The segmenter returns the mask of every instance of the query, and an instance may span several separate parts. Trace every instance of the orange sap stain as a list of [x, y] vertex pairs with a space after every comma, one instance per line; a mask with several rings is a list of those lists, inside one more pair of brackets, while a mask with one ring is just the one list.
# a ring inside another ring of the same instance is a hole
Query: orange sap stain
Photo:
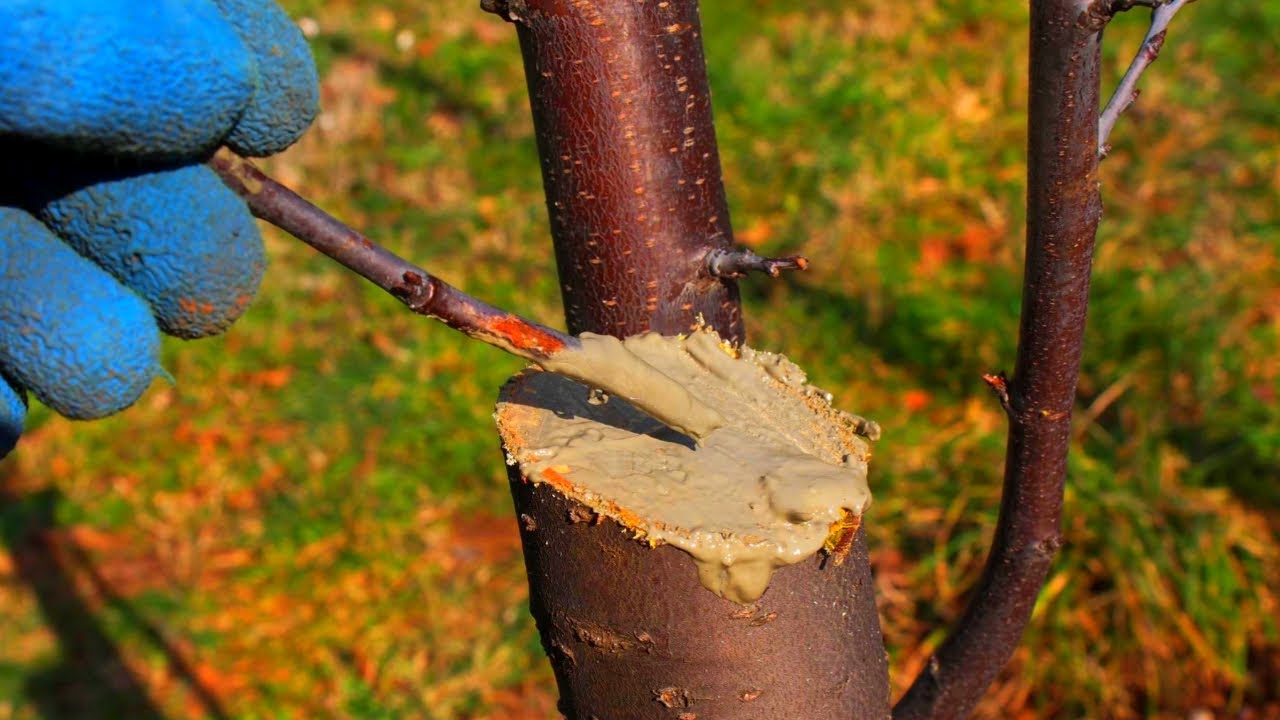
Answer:
[[500, 336], [518, 348], [532, 349], [541, 351], [549, 354], [557, 352], [564, 347], [564, 343], [552, 335], [515, 317], [504, 316], [488, 321], [485, 325], [486, 329]]

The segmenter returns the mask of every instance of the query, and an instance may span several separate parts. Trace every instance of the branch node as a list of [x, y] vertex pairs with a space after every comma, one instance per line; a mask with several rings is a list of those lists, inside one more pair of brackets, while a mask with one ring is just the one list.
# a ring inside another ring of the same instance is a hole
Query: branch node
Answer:
[[1135, 88], [1125, 104], [1123, 106], [1123, 110], [1127, 110], [1134, 103], [1138, 100], [1141, 94], [1141, 88]]
[[1122, 11], [1138, 5], [1152, 8], [1150, 25], [1143, 41], [1112, 95], [1099, 115], [1098, 150], [1099, 159], [1105, 158], [1110, 152], [1109, 137], [1119, 117], [1137, 100], [1139, 93], [1137, 84], [1142, 74], [1158, 57], [1166, 39], [1168, 26], [1173, 17], [1180, 9], [1194, 0], [1094, 0], [1081, 16], [1083, 22], [1100, 2], [1111, 2], [1113, 7]]
[[522, 21], [526, 8], [524, 0], [480, 0], [480, 7], [482, 11], [494, 14], [511, 23], [518, 23]]
[[744, 247], [714, 248], [705, 255], [706, 270], [711, 276], [724, 279], [741, 278], [751, 271], [762, 272], [774, 278], [779, 278], [784, 270], [803, 270], [808, 268], [809, 262], [805, 257], [797, 255], [778, 258], [765, 258]]
[[430, 303], [434, 295], [434, 290], [428, 278], [413, 270], [405, 270], [401, 276], [401, 282], [395, 284], [388, 288], [388, 292], [416, 312], [422, 312]]
[[1001, 371], [994, 374], [987, 373], [982, 375], [982, 379], [989, 387], [1000, 403], [1006, 414], [1012, 417], [1013, 411], [1009, 392], [1007, 376], [1005, 372]]
[[1165, 41], [1167, 34], [1167, 29], [1164, 29], [1146, 39], [1142, 45], [1140, 51], [1147, 62], [1151, 62], [1157, 59]]
[[1070, 414], [1070, 410], [1065, 410], [1053, 411], [1046, 409], [1041, 409], [1038, 414], [1047, 421], [1056, 422], [1069, 418]]
[[1078, 25], [1092, 32], [1099, 32], [1117, 15], [1137, 7], [1142, 7], [1154, 10], [1175, 0], [1093, 0], [1080, 14], [1077, 19]]
[[1064, 544], [1064, 540], [1060, 532], [1056, 532], [1042, 540], [1034, 546], [1034, 552], [1042, 559], [1046, 561], [1051, 561], [1053, 559]]

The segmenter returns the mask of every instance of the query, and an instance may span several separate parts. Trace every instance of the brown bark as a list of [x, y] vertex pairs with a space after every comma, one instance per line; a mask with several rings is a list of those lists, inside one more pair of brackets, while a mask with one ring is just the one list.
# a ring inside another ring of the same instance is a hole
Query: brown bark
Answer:
[[1027, 242], [1019, 344], [1013, 378], [988, 377], [1006, 407], [1010, 422], [1001, 509], [992, 550], [965, 614], [894, 709], [894, 718], [965, 718], [1015, 649], [1061, 541], [1060, 520], [1073, 406], [1083, 344], [1093, 247], [1101, 210], [1097, 176], [1100, 46], [1103, 19], [1092, 16], [1083, 0], [1032, 0], [1028, 161]]
[[568, 327], [572, 334], [588, 331], [622, 337], [650, 330], [672, 335], [687, 330], [700, 316], [726, 338], [743, 340], [738, 290], [734, 281], [712, 277], [704, 267], [708, 250], [731, 247], [732, 235], [713, 126], [697, 3], [690, 0], [663, 2], [621, 2], [617, 0], [497, 0], [484, 6], [516, 24], [521, 44]]
[[[520, 37], [569, 331], [625, 336], [651, 330], [670, 335], [688, 330], [699, 318], [738, 343], [743, 337], [737, 285], [708, 271], [708, 251], [732, 247], [732, 235], [715, 140], [696, 0], [637, 2], [614, 0], [485, 0], [484, 7], [515, 23]], [[817, 559], [780, 571], [753, 612], [713, 595], [698, 583], [692, 559], [670, 547], [649, 548], [623, 534], [610, 520], [600, 525], [572, 521], [582, 510], [546, 485], [529, 486], [513, 471], [512, 488], [524, 540], [533, 609], [561, 691], [561, 711], [571, 718], [782, 718], [887, 717], [888, 673], [861, 530], [847, 563], [820, 571]]]

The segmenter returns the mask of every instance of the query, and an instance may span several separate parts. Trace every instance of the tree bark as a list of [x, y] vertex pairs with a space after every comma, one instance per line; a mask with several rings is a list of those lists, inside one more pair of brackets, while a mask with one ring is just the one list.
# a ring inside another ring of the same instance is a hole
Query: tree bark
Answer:
[[1102, 210], [1097, 176], [1100, 48], [1103, 18], [1095, 17], [1085, 0], [1031, 0], [1027, 218], [1027, 242], [1019, 342], [1013, 378], [989, 377], [1010, 419], [1001, 508], [992, 550], [965, 614], [894, 709], [895, 720], [966, 717], [1017, 646], [1061, 541], [1060, 520], [1073, 408], [1082, 352], [1094, 241]]
[[[700, 319], [736, 344], [744, 340], [737, 284], [709, 273], [707, 252], [732, 248], [732, 234], [715, 138], [696, 0], [637, 2], [617, 0], [484, 0], [482, 6], [516, 24], [523, 55], [566, 316], [570, 331], [626, 336], [652, 330], [665, 334], [685, 333]], [[700, 586], [692, 560], [672, 547], [647, 548], [612, 523], [573, 522], [582, 510], [548, 486], [527, 484], [514, 467], [510, 476], [530, 577], [531, 605], [561, 691], [560, 711], [570, 718], [784, 718], [887, 717], [889, 702], [887, 666], [861, 529], [847, 563], [820, 568], [819, 558], [780, 570], [756, 606], [736, 606]]]
[[743, 338], [738, 289], [734, 281], [714, 278], [705, 270], [708, 251], [732, 246], [732, 233], [716, 144], [696, 1], [624, 2], [616, 0], [513, 0], [487, 3], [485, 7], [515, 23], [520, 39], [568, 328], [573, 335], [586, 331], [622, 337], [650, 330], [666, 334], [683, 333], [701, 317], [725, 337], [740, 343]]

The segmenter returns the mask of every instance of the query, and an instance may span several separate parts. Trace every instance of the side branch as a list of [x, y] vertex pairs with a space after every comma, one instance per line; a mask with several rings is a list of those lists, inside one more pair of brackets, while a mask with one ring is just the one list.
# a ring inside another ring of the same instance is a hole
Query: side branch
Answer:
[[779, 258], [765, 258], [747, 248], [735, 247], [733, 248], [714, 248], [706, 254], [706, 266], [709, 274], [718, 278], [740, 278], [753, 271], [766, 274], [777, 279], [784, 270], [806, 270], [810, 262], [803, 256], [790, 256]]
[[463, 292], [375, 243], [268, 176], [248, 161], [223, 148], [210, 160], [209, 165], [231, 189], [243, 198], [255, 216], [272, 224], [306, 243], [385, 290], [415, 312], [436, 319], [468, 336], [540, 364], [566, 348], [575, 349], [581, 346], [577, 339], [492, 306]]
[[1031, 27], [1027, 214], [1028, 220], [1019, 345], [1012, 379], [996, 375], [986, 378], [1010, 418], [999, 520], [984, 571], [960, 620], [893, 710], [895, 720], [934, 720], [966, 717], [1016, 648], [1061, 541], [1060, 520], [1074, 401], [1084, 334], [1093, 246], [1101, 211], [1097, 182], [1097, 142], [1101, 29], [1078, 0], [1036, 0], [1031, 3]]
[[1158, 57], [1164, 43], [1168, 27], [1174, 15], [1193, 0], [1170, 0], [1154, 6], [1148, 31], [1136, 54], [1099, 117], [1098, 144], [1099, 158], [1105, 158], [1110, 150], [1109, 137], [1120, 116], [1135, 102], [1139, 95], [1138, 82], [1143, 73]]

